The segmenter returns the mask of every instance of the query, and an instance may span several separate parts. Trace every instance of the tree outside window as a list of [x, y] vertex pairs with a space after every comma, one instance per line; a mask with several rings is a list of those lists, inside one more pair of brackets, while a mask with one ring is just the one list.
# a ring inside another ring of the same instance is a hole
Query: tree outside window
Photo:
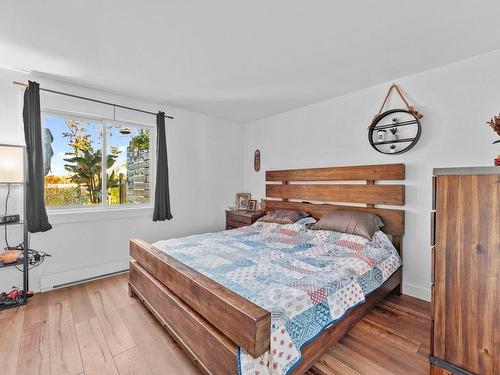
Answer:
[[[106, 205], [140, 204], [149, 203], [150, 143], [151, 133], [150, 129], [134, 126], [73, 118], [47, 114], [44, 116], [45, 134], [45, 168], [46, 172], [45, 183], [45, 198], [47, 207], [74, 207]], [[103, 143], [108, 146], [103, 149]]]

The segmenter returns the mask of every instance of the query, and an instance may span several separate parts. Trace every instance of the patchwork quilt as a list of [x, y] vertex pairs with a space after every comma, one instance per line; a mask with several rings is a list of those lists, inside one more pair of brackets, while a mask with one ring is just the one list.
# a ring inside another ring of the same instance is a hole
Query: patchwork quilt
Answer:
[[308, 230], [304, 225], [256, 222], [251, 226], [220, 232], [203, 234], [157, 242], [154, 246], [187, 265], [253, 302], [271, 313], [271, 350], [256, 359], [240, 348], [238, 357], [240, 374], [287, 374], [301, 361], [300, 349], [341, 318], [350, 308], [364, 302], [366, 296], [382, 285], [401, 265], [401, 259], [387, 236], [381, 231], [376, 232], [372, 241], [359, 236], [329, 231]]

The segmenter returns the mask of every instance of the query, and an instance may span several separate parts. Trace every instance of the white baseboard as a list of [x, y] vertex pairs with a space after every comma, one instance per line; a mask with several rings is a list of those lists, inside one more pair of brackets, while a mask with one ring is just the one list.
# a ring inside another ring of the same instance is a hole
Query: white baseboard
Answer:
[[414, 284], [403, 283], [403, 294], [405, 294], [421, 299], [428, 301], [432, 300], [431, 299], [431, 290], [417, 286], [413, 285]]
[[40, 279], [40, 290], [42, 292], [51, 290], [55, 287], [75, 283], [82, 282], [89, 279], [97, 278], [124, 270], [128, 269], [129, 258], [125, 259], [103, 264], [99, 264], [87, 267], [74, 269], [50, 275], [42, 276]]

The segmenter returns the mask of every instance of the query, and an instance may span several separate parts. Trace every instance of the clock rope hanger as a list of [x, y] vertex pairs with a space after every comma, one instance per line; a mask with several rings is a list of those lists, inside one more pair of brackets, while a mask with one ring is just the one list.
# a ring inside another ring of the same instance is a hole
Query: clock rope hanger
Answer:
[[[424, 116], [416, 110], [410, 105], [397, 84], [392, 84], [387, 93], [378, 113], [377, 113], [368, 129], [368, 139], [372, 147], [379, 152], [386, 154], [401, 154], [411, 149], [419, 140], [421, 133], [421, 126], [420, 119]], [[406, 105], [406, 109], [390, 109], [382, 112], [390, 96], [393, 88]]]

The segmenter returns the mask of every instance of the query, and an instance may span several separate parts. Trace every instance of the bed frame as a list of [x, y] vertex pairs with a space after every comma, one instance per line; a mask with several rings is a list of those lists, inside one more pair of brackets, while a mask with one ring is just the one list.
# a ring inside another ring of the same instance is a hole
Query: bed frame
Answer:
[[[130, 296], [138, 296], [175, 339], [207, 374], [238, 374], [237, 362], [238, 345], [256, 358], [269, 350], [271, 316], [269, 312], [187, 266], [142, 240], [130, 240], [130, 247], [129, 290]], [[402, 255], [402, 237], [404, 233], [404, 211], [398, 206], [404, 206], [405, 186], [387, 181], [405, 180], [405, 164], [384, 164], [378, 165], [266, 171], [266, 210], [283, 208], [304, 210], [318, 219], [328, 210], [351, 210], [373, 213], [382, 218], [385, 224], [383, 230], [390, 235], [397, 250]], [[323, 332], [318, 338], [302, 348], [302, 362], [294, 368], [293, 374], [303, 374], [335, 343], [374, 306], [390, 292], [401, 293], [402, 269], [400, 268], [378, 289], [367, 297], [365, 302], [348, 311], [342, 320]]]

